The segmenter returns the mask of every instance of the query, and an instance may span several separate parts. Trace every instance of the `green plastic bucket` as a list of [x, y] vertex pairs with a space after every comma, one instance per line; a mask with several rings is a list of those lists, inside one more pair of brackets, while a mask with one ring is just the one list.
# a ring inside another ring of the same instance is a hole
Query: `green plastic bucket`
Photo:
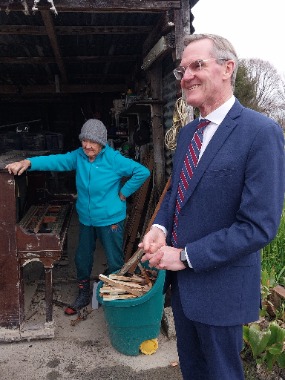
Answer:
[[130, 356], [137, 356], [140, 352], [140, 344], [146, 340], [157, 338], [160, 332], [161, 321], [163, 312], [164, 300], [163, 288], [165, 277], [165, 270], [160, 270], [153, 286], [147, 293], [142, 296], [133, 299], [123, 300], [104, 301], [99, 294], [100, 290], [103, 285], [102, 281], [99, 282], [97, 289], [97, 298], [99, 302], [103, 307], [105, 318], [107, 323], [110, 340], [113, 347], [121, 353]]

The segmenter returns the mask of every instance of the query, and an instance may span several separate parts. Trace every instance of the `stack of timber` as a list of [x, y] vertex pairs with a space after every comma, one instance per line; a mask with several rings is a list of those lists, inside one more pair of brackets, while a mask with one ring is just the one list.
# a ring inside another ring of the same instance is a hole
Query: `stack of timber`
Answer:
[[[157, 271], [144, 268], [141, 263], [141, 259], [144, 253], [143, 249], [138, 249], [127, 261], [118, 273], [107, 276], [100, 274], [99, 279], [104, 283], [100, 290], [100, 295], [104, 301], [107, 301], [137, 298], [148, 292], [152, 287], [157, 277]], [[146, 232], [148, 232], [160, 207], [162, 201], [169, 187], [171, 179], [169, 177], [162, 194], [151, 219], [148, 224]], [[137, 267], [140, 271], [140, 275], [136, 274]]]
[[157, 273], [155, 270], [151, 270], [142, 268], [141, 274], [129, 274], [127, 275], [111, 274], [107, 276], [100, 274], [99, 279], [104, 283], [100, 290], [100, 295], [103, 299], [105, 301], [119, 300], [126, 299], [131, 299], [143, 296], [146, 293], [151, 289], [157, 277]]

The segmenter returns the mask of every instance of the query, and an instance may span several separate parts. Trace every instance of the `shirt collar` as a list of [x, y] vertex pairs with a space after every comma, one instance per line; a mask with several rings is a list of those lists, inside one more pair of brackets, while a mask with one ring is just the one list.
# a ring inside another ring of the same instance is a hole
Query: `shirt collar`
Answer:
[[[230, 99], [229, 99], [223, 104], [220, 107], [213, 111], [205, 117], [205, 119], [210, 120], [212, 124], [213, 123], [219, 125], [220, 125], [229, 111], [232, 107], [235, 101], [235, 97], [232, 95]], [[200, 118], [201, 120], [201, 115]]]

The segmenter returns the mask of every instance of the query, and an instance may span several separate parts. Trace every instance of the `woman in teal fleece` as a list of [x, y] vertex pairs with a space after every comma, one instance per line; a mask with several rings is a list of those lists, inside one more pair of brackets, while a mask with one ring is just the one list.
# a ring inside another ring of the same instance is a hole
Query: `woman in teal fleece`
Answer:
[[[76, 208], [79, 218], [80, 226], [79, 241], [75, 257], [79, 293], [73, 304], [66, 308], [65, 313], [69, 315], [75, 314], [79, 310], [90, 303], [90, 279], [93, 263], [93, 253], [95, 249], [97, 237], [101, 241], [107, 258], [109, 274], [121, 268], [124, 263], [123, 246], [124, 224], [126, 216], [126, 198], [135, 192], [149, 176], [150, 172], [147, 168], [131, 159], [125, 157], [110, 147], [107, 143], [107, 130], [103, 123], [96, 119], [90, 119], [83, 125], [79, 137], [82, 147], [68, 153], [28, 158], [18, 162], [11, 163], [6, 166], [9, 172], [20, 176], [25, 170], [42, 171], [76, 171], [76, 181], [77, 195]], [[126, 182], [122, 183], [122, 179], [127, 177]]]

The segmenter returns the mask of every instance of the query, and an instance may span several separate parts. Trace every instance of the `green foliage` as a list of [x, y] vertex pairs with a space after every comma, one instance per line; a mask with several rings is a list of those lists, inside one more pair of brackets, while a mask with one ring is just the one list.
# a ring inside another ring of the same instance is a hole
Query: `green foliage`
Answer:
[[[284, 207], [277, 235], [273, 241], [262, 250], [262, 267], [261, 280], [262, 302], [262, 308], [260, 314], [261, 320], [267, 318], [268, 324], [266, 328], [262, 323], [253, 323], [243, 327], [243, 337], [245, 345], [243, 353], [250, 349], [253, 357], [257, 364], [264, 364], [270, 371], [275, 364], [280, 368], [285, 368], [285, 329], [277, 323], [281, 321], [284, 326], [284, 317], [285, 303], [281, 302], [280, 307], [276, 308], [270, 301], [271, 290], [277, 285], [285, 285], [285, 207]], [[269, 316], [267, 311], [269, 306], [273, 306], [272, 309], [275, 313], [274, 321], [272, 315]]]
[[268, 272], [267, 268], [262, 270], [261, 278], [261, 282], [262, 286], [264, 289], [265, 296], [269, 295], [270, 293], [270, 288], [274, 287], [276, 284], [276, 276], [274, 268], [270, 268]]
[[271, 268], [269, 272], [266, 269], [262, 270], [261, 277], [261, 289], [262, 307], [260, 313], [260, 317], [264, 317], [268, 316], [267, 309], [269, 301], [269, 297], [271, 293], [271, 289], [275, 286], [277, 285], [276, 280], [276, 274], [274, 270], [274, 268]]
[[259, 111], [256, 100], [256, 81], [251, 79], [249, 75], [247, 67], [241, 62], [240, 62], [236, 77], [235, 88], [234, 94], [245, 107], [248, 107], [256, 110]]
[[262, 251], [262, 268], [263, 272], [273, 274], [271, 273], [275, 273], [275, 282], [281, 285], [285, 285], [285, 207], [283, 210], [279, 227], [277, 234], [274, 240], [265, 247]]
[[285, 335], [285, 330], [281, 327], [275, 322], [269, 324], [268, 329], [261, 329], [260, 325], [256, 323], [251, 324], [243, 327], [243, 338], [245, 342], [249, 345], [252, 351], [253, 356], [258, 364], [265, 364], [268, 369], [272, 370], [274, 364], [278, 364], [279, 368], [285, 368], [285, 349], [284, 345]]

